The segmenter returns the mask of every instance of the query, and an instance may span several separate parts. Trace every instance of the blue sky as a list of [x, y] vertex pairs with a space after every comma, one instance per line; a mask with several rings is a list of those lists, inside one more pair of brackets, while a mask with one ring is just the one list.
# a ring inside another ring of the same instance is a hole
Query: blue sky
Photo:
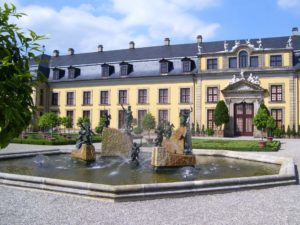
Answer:
[[[202, 34], [204, 41], [225, 40], [234, 40], [275, 36], [286, 36], [290, 35], [292, 27], [300, 27], [300, 0], [181, 0], [96, 0], [92, 1], [72, 0], [54, 0], [50, 1], [30, 0], [12, 0], [4, 2], [13, 2], [21, 12], [26, 12], [28, 16], [18, 22], [22, 27], [29, 28], [40, 34], [45, 34], [50, 38], [44, 42], [48, 54], [58, 48], [63, 55], [69, 47], [73, 47], [76, 52], [82, 52], [95, 51], [98, 44], [104, 45], [104, 50], [127, 48], [130, 41], [135, 41], [137, 47], [143, 47], [163, 44], [163, 39], [168, 36], [171, 40], [171, 44], [188, 43], [195, 42], [198, 34]], [[4, 1], [0, 0], [1, 6]]]

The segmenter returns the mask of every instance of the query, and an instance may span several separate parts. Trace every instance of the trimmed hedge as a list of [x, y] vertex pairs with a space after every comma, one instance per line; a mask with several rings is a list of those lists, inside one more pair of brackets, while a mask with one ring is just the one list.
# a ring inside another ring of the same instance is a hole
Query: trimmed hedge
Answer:
[[[46, 139], [42, 137], [42, 135], [35, 133], [32, 134], [29, 134], [29, 137], [26, 139], [18, 138], [14, 138], [10, 143], [28, 144], [39, 145], [65, 145], [76, 144], [76, 139], [78, 135], [76, 134], [72, 134], [70, 135], [72, 139], [68, 140], [56, 134], [52, 136], [56, 139], [52, 141]], [[101, 142], [101, 137], [99, 136], [94, 136], [93, 138], [93, 142]]]
[[193, 139], [192, 141], [192, 145], [194, 149], [211, 149], [222, 150], [243, 151], [259, 151], [257, 152], [266, 151], [264, 152], [273, 151], [277, 151], [280, 149], [281, 145], [280, 141], [274, 141], [270, 142], [268, 141], [266, 146], [264, 149], [260, 149], [258, 145], [258, 141], [256, 140], [229, 140], [209, 139]]

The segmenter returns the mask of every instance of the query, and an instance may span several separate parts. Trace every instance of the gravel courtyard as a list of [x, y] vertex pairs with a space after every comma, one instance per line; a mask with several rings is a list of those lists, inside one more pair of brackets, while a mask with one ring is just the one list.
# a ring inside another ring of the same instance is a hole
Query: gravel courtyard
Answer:
[[[103, 202], [96, 199], [87, 198], [71, 195], [62, 194], [4, 186], [0, 186], [0, 225], [35, 224], [118, 224], [219, 224], [268, 224], [272, 225], [295, 224], [300, 224], [300, 185], [291, 185], [287, 186], [256, 190], [251, 190], [222, 194], [206, 195], [182, 198], [153, 200], [149, 201], [120, 203], [113, 203]], [[297, 165], [300, 165], [300, 140], [297, 139], [293, 140], [283, 139], [281, 151], [274, 153], [260, 153], [263, 154], [272, 154], [293, 157]], [[12, 144], [0, 152], [1, 153], [5, 152], [61, 148], [72, 150], [73, 146], [36, 146]], [[101, 148], [97, 144], [95, 148]]]

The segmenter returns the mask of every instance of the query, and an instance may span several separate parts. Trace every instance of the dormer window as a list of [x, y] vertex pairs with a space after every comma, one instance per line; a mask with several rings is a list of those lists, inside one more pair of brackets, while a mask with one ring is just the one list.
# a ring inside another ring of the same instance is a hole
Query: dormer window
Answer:
[[81, 69], [77, 68], [70, 66], [68, 69], [68, 77], [69, 79], [73, 79], [80, 75], [80, 70]]
[[192, 70], [192, 60], [186, 57], [181, 60], [182, 62], [182, 71], [185, 72], [191, 72]]
[[53, 80], [57, 80], [61, 79], [64, 75], [65, 74], [65, 70], [60, 69], [58, 68], [54, 68], [53, 71]]
[[113, 73], [114, 69], [114, 67], [108, 64], [104, 63], [103, 65], [102, 63], [102, 76], [104, 77], [108, 77]]
[[120, 65], [120, 74], [121, 76], [125, 76], [129, 75], [132, 71], [132, 65], [128, 63], [124, 62], [121, 62]]
[[162, 74], [166, 74], [170, 72], [172, 63], [170, 61], [163, 59], [159, 61], [160, 65], [160, 73]]

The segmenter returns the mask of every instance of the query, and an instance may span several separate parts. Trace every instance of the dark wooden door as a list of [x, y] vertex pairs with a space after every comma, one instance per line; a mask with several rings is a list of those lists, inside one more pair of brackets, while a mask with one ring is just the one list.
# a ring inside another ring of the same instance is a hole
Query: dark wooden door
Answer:
[[235, 104], [234, 107], [234, 130], [235, 136], [252, 136], [253, 134], [253, 125], [252, 121], [253, 117], [253, 110], [254, 108], [252, 102], [251, 104], [245, 103], [241, 103], [239, 104]]

